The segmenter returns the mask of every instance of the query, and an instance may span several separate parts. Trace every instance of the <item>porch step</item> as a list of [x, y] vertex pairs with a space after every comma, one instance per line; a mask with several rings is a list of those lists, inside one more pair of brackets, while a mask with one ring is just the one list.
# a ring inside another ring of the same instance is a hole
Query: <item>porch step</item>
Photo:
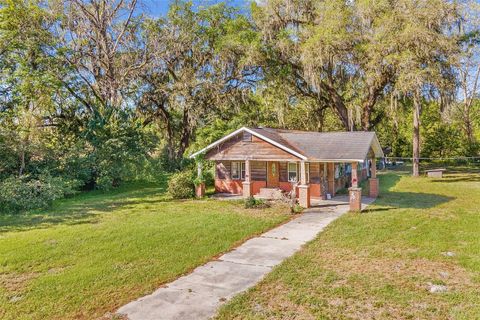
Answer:
[[260, 191], [258, 195], [257, 196], [258, 198], [267, 199], [281, 199], [283, 195], [283, 191], [281, 189], [277, 188], [260, 188]]

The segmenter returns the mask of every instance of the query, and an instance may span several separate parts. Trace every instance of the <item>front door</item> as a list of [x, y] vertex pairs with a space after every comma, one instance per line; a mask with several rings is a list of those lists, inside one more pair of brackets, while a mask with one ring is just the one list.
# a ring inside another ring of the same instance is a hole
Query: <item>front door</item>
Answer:
[[267, 187], [270, 188], [274, 188], [279, 186], [279, 163], [277, 162], [267, 162]]

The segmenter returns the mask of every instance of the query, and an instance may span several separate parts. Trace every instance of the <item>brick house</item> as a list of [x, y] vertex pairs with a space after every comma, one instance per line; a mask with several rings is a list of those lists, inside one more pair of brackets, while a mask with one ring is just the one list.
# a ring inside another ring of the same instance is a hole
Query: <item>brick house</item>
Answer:
[[[325, 199], [327, 195], [334, 196], [339, 189], [350, 188], [350, 197], [358, 200], [361, 196], [361, 189], [357, 188], [360, 181], [370, 178], [370, 196], [374, 197], [378, 196], [378, 181], [376, 177], [375, 159], [384, 156], [375, 132], [316, 132], [263, 128], [249, 128], [243, 127], [191, 155], [191, 159], [202, 153], [206, 160], [215, 161], [215, 192], [220, 193], [242, 194], [245, 198], [256, 195], [270, 197], [281, 191], [291, 191], [294, 187], [301, 206], [309, 208], [311, 199]], [[203, 196], [204, 186], [198, 186], [197, 195]]]

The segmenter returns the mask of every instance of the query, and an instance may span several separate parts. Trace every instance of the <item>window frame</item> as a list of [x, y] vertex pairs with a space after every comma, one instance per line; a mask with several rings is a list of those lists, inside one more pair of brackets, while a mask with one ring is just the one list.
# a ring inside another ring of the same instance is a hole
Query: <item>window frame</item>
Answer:
[[310, 163], [306, 162], [305, 165], [305, 170], [306, 180], [305, 178], [306, 183], [310, 183]]
[[[232, 161], [231, 164], [231, 175], [230, 175], [232, 180], [245, 180], [245, 173], [246, 175], [245, 166], [245, 162], [239, 161]], [[234, 171], [236, 171], [236, 175], [234, 175]]]
[[[295, 162], [288, 162], [287, 167], [287, 178], [288, 182], [297, 182], [298, 180], [298, 164]], [[294, 172], [295, 174], [295, 180], [291, 179], [289, 174]], [[290, 170], [290, 165], [295, 165], [295, 171]]]

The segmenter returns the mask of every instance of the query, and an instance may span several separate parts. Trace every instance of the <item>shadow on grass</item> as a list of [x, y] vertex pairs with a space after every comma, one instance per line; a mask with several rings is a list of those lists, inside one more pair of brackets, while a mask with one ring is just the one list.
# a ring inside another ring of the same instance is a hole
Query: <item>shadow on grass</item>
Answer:
[[469, 174], [471, 175], [454, 176], [456, 175], [448, 176], [443, 177], [445, 178], [439, 179], [433, 179], [430, 181], [435, 182], [445, 183], [460, 182], [480, 182], [480, 174]]
[[380, 176], [380, 181], [381, 195], [375, 202], [376, 207], [368, 209], [367, 207], [366, 212], [388, 211], [394, 209], [402, 208], [423, 209], [432, 208], [436, 206], [450, 201], [456, 199], [453, 197], [443, 195], [418, 192], [403, 192], [392, 190], [402, 177], [398, 174], [387, 174]]
[[395, 208], [405, 208], [422, 209], [431, 208], [436, 206], [450, 201], [456, 198], [442, 195], [425, 193], [407, 192], [400, 192], [390, 191], [379, 198], [378, 198], [375, 204], [378, 205], [383, 205]]
[[47, 228], [52, 226], [61, 224], [66, 225], [76, 225], [94, 223], [99, 222], [99, 214], [111, 212], [118, 209], [141, 204], [154, 204], [169, 201], [169, 199], [163, 196], [165, 193], [165, 185], [156, 186], [149, 185], [147, 186], [132, 186], [107, 192], [94, 191], [81, 193], [76, 196], [66, 199], [59, 200], [51, 208], [23, 213], [17, 214], [0, 214], [0, 232], [20, 231], [31, 229]]

